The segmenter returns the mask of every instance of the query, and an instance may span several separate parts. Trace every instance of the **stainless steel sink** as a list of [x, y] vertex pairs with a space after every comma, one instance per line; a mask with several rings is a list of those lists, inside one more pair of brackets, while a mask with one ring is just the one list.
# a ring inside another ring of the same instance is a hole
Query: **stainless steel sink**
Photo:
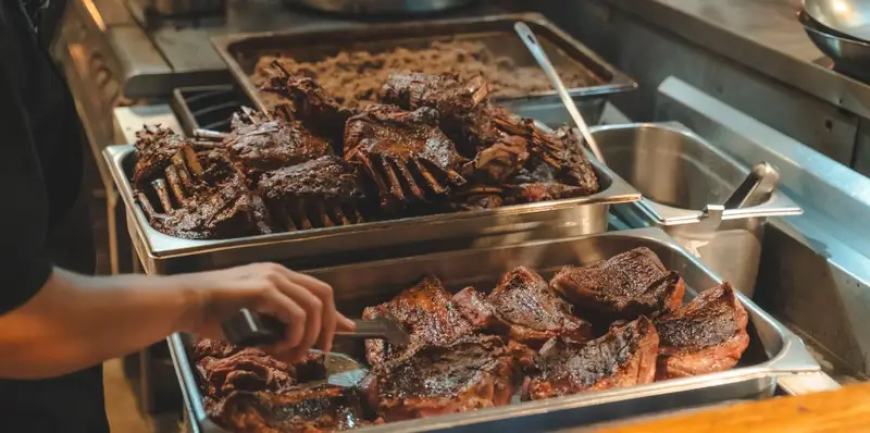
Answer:
[[765, 222], [768, 217], [801, 214], [801, 209], [785, 195], [775, 191], [762, 204], [741, 209], [714, 210], [718, 204], [722, 204], [747, 175], [748, 170], [679, 123], [613, 125], [593, 128], [593, 133], [610, 168], [641, 192], [643, 200], [631, 206], [618, 206], [613, 209], [621, 218], [633, 226], [658, 226], [664, 229], [681, 244], [697, 256], [732, 285], [749, 296], [753, 294], [761, 252]]

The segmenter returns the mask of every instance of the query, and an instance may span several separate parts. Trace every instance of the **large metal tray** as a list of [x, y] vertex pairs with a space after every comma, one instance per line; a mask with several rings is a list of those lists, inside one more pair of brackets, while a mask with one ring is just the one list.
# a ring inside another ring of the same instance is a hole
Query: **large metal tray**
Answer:
[[[389, 424], [359, 430], [364, 432], [481, 431], [548, 431], [650, 413], [739, 399], [759, 399], [773, 396], [778, 376], [802, 376], [796, 373], [817, 372], [821, 370], [799, 338], [744, 296], [737, 293], [750, 315], [750, 345], [739, 365], [729, 371], [626, 388], [589, 393], [478, 411]], [[340, 311], [352, 317], [358, 317], [363, 307], [386, 300], [419, 281], [421, 275], [430, 274], [440, 277], [451, 290], [459, 290], [469, 285], [485, 288], [493, 287], [503, 273], [517, 266], [528, 266], [549, 277], [563, 265], [588, 263], [609, 257], [636, 247], [645, 246], [656, 252], [668, 268], [682, 273], [687, 286], [686, 298], [693, 298], [698, 291], [717, 285], [722, 281], [660, 229], [648, 228], [564, 239], [532, 242], [513, 246], [440, 253], [312, 270], [307, 273], [332, 284]], [[205, 414], [189, 354], [188, 336], [176, 334], [168, 339], [183, 393], [190, 424], [206, 432], [220, 432]]]
[[[537, 65], [513, 29], [514, 22], [526, 22], [536, 34], [556, 67], [570, 67], [583, 68], [599, 79], [599, 85], [568, 89], [587, 121], [596, 124], [604, 107], [605, 96], [634, 89], [638, 86], [633, 80], [606, 62], [592, 51], [537, 13], [523, 13], [422, 21], [418, 20], [391, 24], [361, 24], [339, 29], [309, 29], [294, 31], [234, 34], [214, 37], [212, 42], [228, 66], [231, 73], [256, 106], [265, 112], [267, 108], [260, 91], [250, 78], [256, 64], [263, 54], [281, 53], [302, 61], [317, 61], [333, 55], [344, 49], [363, 49], [376, 52], [401, 46], [410, 48], [425, 46], [435, 40], [457, 38], [482, 41], [494, 52], [511, 58], [520, 66]], [[521, 115], [537, 119], [548, 124], [561, 123], [568, 119], [554, 90], [511, 98], [502, 98], [496, 100]]]
[[313, 267], [373, 260], [380, 258], [399, 257], [422, 252], [444, 251], [474, 247], [514, 244], [534, 239], [571, 236], [605, 232], [609, 205], [640, 200], [640, 194], [620, 178], [602, 166], [594, 165], [603, 189], [599, 193], [586, 197], [510, 206], [487, 210], [459, 212], [381, 221], [353, 225], [220, 240], [190, 240], [165, 235], [152, 228], [136, 200], [129, 179], [136, 160], [135, 146], [130, 145], [108, 146], [103, 153], [127, 211], [128, 229], [135, 249], [146, 272], [150, 274], [172, 274], [221, 268], [260, 261], [280, 262], [295, 267]]

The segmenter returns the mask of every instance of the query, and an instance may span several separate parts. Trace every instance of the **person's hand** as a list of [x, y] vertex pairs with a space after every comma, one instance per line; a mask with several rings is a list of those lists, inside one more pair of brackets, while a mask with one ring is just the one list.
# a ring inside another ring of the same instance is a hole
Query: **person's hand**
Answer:
[[274, 354], [291, 362], [301, 360], [314, 345], [326, 351], [330, 351], [335, 330], [352, 330], [354, 323], [336, 311], [332, 288], [327, 284], [312, 277], [292, 271], [278, 264], [258, 263], [224, 270], [177, 276], [172, 278], [184, 278], [184, 285], [193, 289], [198, 311], [189, 325], [189, 331], [207, 338], [224, 338], [221, 323], [244, 308], [274, 317], [287, 324], [285, 340], [268, 349]]

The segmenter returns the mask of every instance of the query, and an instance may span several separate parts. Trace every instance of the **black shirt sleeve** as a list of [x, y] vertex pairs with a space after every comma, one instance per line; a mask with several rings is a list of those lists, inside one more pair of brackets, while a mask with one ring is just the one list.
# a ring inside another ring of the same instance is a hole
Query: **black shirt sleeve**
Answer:
[[[3, 151], [0, 155], [0, 183], [4, 192], [0, 197], [3, 203], [3, 209], [0, 213], [0, 227], [4, 231], [0, 238], [0, 315], [20, 306], [37, 293], [51, 274], [52, 264], [45, 247], [48, 224], [48, 199], [39, 160], [27, 114], [10, 70], [16, 60], [7, 58], [0, 62], [0, 147]], [[3, 4], [0, 8], [0, 47], [17, 42], [11, 36], [9, 10]]]

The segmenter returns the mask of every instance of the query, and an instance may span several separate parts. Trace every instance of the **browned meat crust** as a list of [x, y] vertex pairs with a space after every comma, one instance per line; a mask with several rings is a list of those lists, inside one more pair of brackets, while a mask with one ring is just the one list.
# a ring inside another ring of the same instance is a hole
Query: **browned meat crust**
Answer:
[[530, 379], [524, 388], [524, 399], [536, 400], [585, 392], [650, 383], [654, 381], [659, 343], [659, 337], [653, 324], [648, 318], [642, 316], [634, 321], [622, 326], [615, 327], [603, 337], [584, 343], [578, 343], [559, 337], [551, 340], [543, 346], [536, 361], [537, 371], [530, 375]]
[[584, 267], [565, 267], [550, 282], [551, 287], [571, 302], [582, 311], [589, 311], [611, 319], [632, 319], [642, 314], [651, 315], [661, 311], [671, 311], [681, 304], [685, 289], [684, 282], [678, 273], [667, 271], [655, 253], [645, 247], [641, 247]]
[[660, 336], [660, 352], [656, 380], [691, 376], [727, 370], [736, 365], [749, 343], [749, 337], [746, 331], [748, 323], [748, 315], [732, 288], [727, 282], [719, 286], [706, 290], [690, 302], [670, 313], [656, 319], [655, 324]]
[[561, 336], [580, 342], [591, 339], [591, 327], [589, 323], [572, 315], [569, 306], [563, 301], [548, 287], [547, 283], [539, 274], [525, 267], [518, 267], [505, 275], [493, 291], [485, 297], [473, 288], [467, 288], [455, 295], [454, 300], [465, 317], [478, 328], [505, 329], [511, 339], [529, 346], [538, 348], [551, 338]]

